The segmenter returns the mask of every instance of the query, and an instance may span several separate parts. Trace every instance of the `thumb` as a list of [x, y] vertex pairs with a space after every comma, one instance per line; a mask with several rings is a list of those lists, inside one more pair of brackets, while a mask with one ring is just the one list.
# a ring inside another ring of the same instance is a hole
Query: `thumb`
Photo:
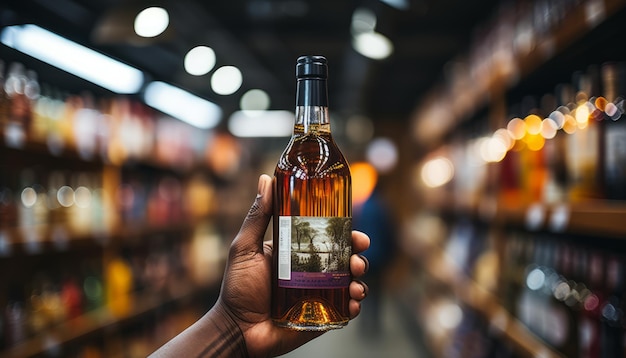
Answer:
[[233, 243], [233, 247], [236, 251], [241, 253], [248, 252], [263, 252], [263, 239], [272, 215], [272, 178], [263, 173], [259, 178], [258, 185], [258, 193], [251, 207], [248, 212], [240, 229]]

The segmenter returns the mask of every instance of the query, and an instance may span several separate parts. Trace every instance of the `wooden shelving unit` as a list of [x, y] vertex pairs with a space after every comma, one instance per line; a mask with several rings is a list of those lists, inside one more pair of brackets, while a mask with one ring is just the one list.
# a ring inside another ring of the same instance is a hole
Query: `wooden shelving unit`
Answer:
[[[598, 63], [592, 61], [624, 61], [624, 51], [608, 51], [604, 54], [590, 53], [591, 49], [606, 50], [592, 43], [611, 43], [606, 34], [621, 36], [626, 9], [626, 0], [586, 0], [577, 3], [551, 28], [532, 34], [532, 46], [523, 51], [514, 50], [510, 41], [494, 40], [507, 25], [506, 21], [491, 23], [492, 31], [483, 32], [485, 38], [472, 45], [467, 56], [460, 58], [465, 70], [456, 72], [444, 83], [430, 91], [413, 113], [414, 146], [423, 152], [423, 159], [440, 155], [454, 157], [458, 150], [470, 148], [471, 141], [481, 135], [488, 135], [508, 122], [507, 101], [520, 101], [527, 95], [537, 96], [552, 91], [558, 83], [541, 77], [563, 65], [563, 76], [571, 76], [573, 72]], [[462, 177], [464, 163], [460, 163], [462, 173], [446, 186], [425, 189], [420, 193], [423, 205], [419, 214], [435, 216], [440, 226], [470, 218], [473, 228], [488, 231], [489, 238], [480, 238], [490, 242], [490, 253], [503, 260], [509, 243], [521, 236], [524, 242], [553, 240], [563, 243], [593, 248], [598, 238], [598, 250], [604, 252], [610, 247], [623, 247], [621, 242], [626, 236], [626, 201], [564, 198], [562, 202], [533, 202], [521, 193], [516, 193], [517, 203], [499, 189], [499, 163], [484, 164], [489, 168], [472, 177]], [[505, 308], [506, 295], [518, 295], [514, 292], [493, 292], [447, 257], [443, 248], [446, 240], [439, 231], [446, 231], [437, 227], [430, 233], [419, 232], [421, 228], [412, 228], [402, 244], [404, 249], [428, 278], [448, 289], [451, 297], [480, 314], [499, 335], [514, 346], [520, 356], [539, 357], [565, 357], [562, 353], [535, 334], [514, 312], [517, 308]], [[516, 176], [528, 175], [520, 180], [520, 191], [526, 190], [522, 183], [533, 179], [521, 168], [528, 163], [515, 161]], [[576, 64], [562, 63], [564, 58], [576, 58]], [[479, 185], [464, 185], [464, 181], [478, 180]], [[569, 81], [559, 73], [557, 81]], [[586, 63], [585, 50], [592, 62]], [[463, 130], [475, 131], [464, 136]], [[499, 272], [493, 272], [493, 277], [499, 277]], [[532, 9], [532, 0], [526, 10]]]

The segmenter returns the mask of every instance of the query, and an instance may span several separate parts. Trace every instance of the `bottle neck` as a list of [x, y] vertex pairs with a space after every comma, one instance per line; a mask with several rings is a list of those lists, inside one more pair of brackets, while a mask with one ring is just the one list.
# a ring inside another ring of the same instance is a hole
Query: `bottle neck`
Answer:
[[330, 123], [328, 109], [327, 83], [326, 79], [312, 78], [298, 79], [297, 83], [296, 100], [296, 117], [294, 131], [296, 133], [308, 133], [312, 131], [330, 131]]

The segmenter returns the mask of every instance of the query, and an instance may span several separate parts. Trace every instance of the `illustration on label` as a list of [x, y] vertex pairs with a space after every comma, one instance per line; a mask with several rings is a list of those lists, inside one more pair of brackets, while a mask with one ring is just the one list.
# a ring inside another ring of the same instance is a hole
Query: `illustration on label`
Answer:
[[318, 217], [280, 216], [279, 221], [279, 245], [278, 272], [279, 286], [286, 288], [336, 288], [349, 286], [350, 281], [349, 260], [351, 253], [351, 218], [345, 217]]

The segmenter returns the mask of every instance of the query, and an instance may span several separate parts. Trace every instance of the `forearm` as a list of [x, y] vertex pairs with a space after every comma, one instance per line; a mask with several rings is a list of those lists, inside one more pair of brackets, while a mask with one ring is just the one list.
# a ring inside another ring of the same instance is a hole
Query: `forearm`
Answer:
[[204, 316], [173, 339], [172, 339], [149, 357], [154, 358], [181, 357], [248, 357], [248, 353], [243, 335], [237, 324], [226, 314], [219, 309], [219, 306], [215, 306]]

